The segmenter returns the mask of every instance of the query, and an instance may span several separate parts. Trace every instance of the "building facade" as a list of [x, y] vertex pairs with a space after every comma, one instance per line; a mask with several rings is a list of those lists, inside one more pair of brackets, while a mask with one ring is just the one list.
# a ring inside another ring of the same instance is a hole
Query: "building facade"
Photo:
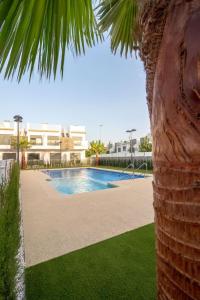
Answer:
[[117, 153], [125, 155], [127, 155], [131, 152], [133, 153], [138, 150], [138, 143], [137, 139], [132, 139], [128, 141], [122, 141], [116, 142], [113, 144], [109, 143], [108, 148], [108, 154]]
[[[140, 157], [140, 156], [144, 156], [144, 152], [140, 152], [139, 149], [140, 144], [143, 142], [144, 138], [145, 137], [140, 137], [142, 138], [136, 138], [126, 141], [121, 141], [113, 143], [114, 144], [110, 143], [107, 146], [107, 155], [103, 154], [102, 153], [101, 157], [128, 157], [132, 155]], [[150, 143], [152, 144], [152, 138], [150, 134], [147, 134], [146, 137], [148, 137]], [[152, 152], [148, 152], [147, 156], [152, 156]]]
[[[60, 125], [54, 125], [45, 123], [41, 124], [36, 124], [28, 123], [20, 127], [20, 136], [25, 137], [29, 143], [29, 148], [24, 151], [25, 160], [28, 162], [31, 161], [42, 161], [46, 163], [49, 163], [53, 161], [60, 161], [64, 162], [73, 161], [81, 161], [85, 159], [85, 152], [88, 148], [88, 143], [86, 139], [86, 132], [84, 126], [69, 126], [69, 128], [64, 128]], [[13, 138], [16, 138], [17, 134], [17, 125], [13, 122], [6, 121], [0, 123], [0, 159], [16, 159], [16, 150], [12, 142]]]

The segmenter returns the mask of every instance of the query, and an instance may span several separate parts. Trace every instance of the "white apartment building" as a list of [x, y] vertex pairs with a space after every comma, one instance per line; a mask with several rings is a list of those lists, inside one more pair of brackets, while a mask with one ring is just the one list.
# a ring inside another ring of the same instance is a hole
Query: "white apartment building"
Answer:
[[[142, 138], [137, 138], [127, 141], [123, 141], [115, 142], [114, 144], [110, 143], [109, 143], [107, 147], [108, 149], [108, 153], [106, 154], [101, 154], [100, 157], [127, 157], [131, 156], [131, 151], [134, 155], [135, 156], [144, 156], [144, 152], [139, 152], [139, 146], [142, 141], [143, 141], [144, 137], [140, 137]], [[150, 143], [152, 143], [152, 139], [151, 134], [149, 134], [145, 135], [149, 138]], [[148, 152], [148, 156], [152, 156], [152, 152]]]
[[12, 153], [14, 152], [11, 150], [11, 141], [12, 137], [17, 135], [17, 127], [16, 123], [7, 121], [3, 121], [5, 122], [0, 122], [0, 160], [3, 159], [17, 158], [16, 157], [16, 153]]
[[[25, 125], [20, 127], [20, 136], [25, 136], [30, 143], [30, 147], [25, 152], [25, 157], [26, 161], [37, 160], [43, 161], [46, 163], [57, 160], [61, 160], [65, 162], [75, 160], [79, 160], [81, 161], [85, 159], [85, 150], [88, 149], [88, 143], [86, 140], [86, 132], [84, 126], [69, 126], [68, 130], [60, 125], [54, 125], [45, 123], [41, 124], [34, 124], [28, 123]], [[5, 121], [0, 123], [0, 160], [3, 159], [16, 158], [16, 149], [13, 149], [12, 144], [12, 138], [17, 136], [17, 125], [13, 122]]]
[[132, 141], [124, 141], [116, 142], [113, 144], [109, 144], [108, 149], [109, 147], [109, 153], [118, 153], [123, 155], [127, 155], [129, 154], [131, 149], [130, 149], [132, 146], [132, 152], [138, 151], [138, 148], [139, 140], [135, 139], [130, 140]]

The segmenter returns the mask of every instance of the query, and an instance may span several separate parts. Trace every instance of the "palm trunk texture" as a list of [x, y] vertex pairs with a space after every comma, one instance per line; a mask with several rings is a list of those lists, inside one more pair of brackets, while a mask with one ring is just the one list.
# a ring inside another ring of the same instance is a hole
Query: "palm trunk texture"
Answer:
[[99, 164], [99, 155], [96, 155], [96, 166], [100, 165]]
[[157, 268], [157, 299], [191, 300], [190, 299], [200, 300], [200, 0], [163, 0], [159, 1], [148, 2], [142, 14], [141, 23], [143, 30], [140, 53], [147, 73], [147, 96], [150, 115], [153, 140], [154, 179], [153, 179], [156, 234]]

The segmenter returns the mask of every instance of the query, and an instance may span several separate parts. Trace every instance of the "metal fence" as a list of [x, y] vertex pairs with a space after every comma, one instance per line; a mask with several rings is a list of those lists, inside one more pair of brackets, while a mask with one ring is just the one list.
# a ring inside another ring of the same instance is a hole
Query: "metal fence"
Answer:
[[10, 159], [8, 160], [0, 160], [0, 184], [1, 184], [8, 181], [10, 174], [11, 169], [14, 162], [14, 160]]
[[61, 168], [73, 167], [86, 166], [90, 165], [90, 160], [91, 159], [87, 158], [83, 160], [78, 160], [76, 159], [68, 161], [61, 161], [60, 159], [56, 159], [49, 161], [51, 162], [46, 162], [42, 160], [29, 160], [27, 163], [26, 168], [29, 169], [47, 168], [58, 168], [63, 167]]

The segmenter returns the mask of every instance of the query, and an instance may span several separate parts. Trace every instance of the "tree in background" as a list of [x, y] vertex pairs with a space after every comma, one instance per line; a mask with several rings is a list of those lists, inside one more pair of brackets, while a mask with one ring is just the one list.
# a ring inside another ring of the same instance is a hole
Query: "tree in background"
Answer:
[[103, 145], [105, 144], [100, 141], [92, 141], [90, 144], [90, 148], [89, 146], [88, 153], [91, 155], [89, 156], [94, 155], [95, 155], [96, 159], [96, 165], [100, 164], [99, 163], [99, 156], [101, 153], [105, 153], [106, 151], [106, 147]]
[[[59, 63], [62, 76], [64, 69], [65, 52], [71, 49], [76, 56], [84, 53], [86, 47], [90, 47], [102, 40], [102, 32], [110, 32], [111, 48], [115, 54], [119, 48], [121, 54], [129, 55], [136, 51], [142, 60], [146, 71], [146, 81], [147, 99], [154, 147], [153, 152], [154, 176], [154, 200], [156, 232], [158, 299], [199, 299], [200, 291], [200, 280], [199, 276], [200, 226], [199, 218], [200, 212], [199, 196], [200, 192], [200, 119], [199, 60], [200, 46], [199, 39], [200, 17], [200, 0], [99, 0], [100, 5], [95, 12], [91, 4], [97, 2], [90, 0], [61, 0], [57, 1], [43, 0], [0, 0], [0, 67], [7, 79], [17, 72], [19, 81], [27, 70], [31, 78], [36, 63], [39, 74], [50, 78], [51, 74], [56, 76]], [[95, 13], [98, 13], [98, 20], [95, 19]]]
[[[19, 143], [19, 147], [21, 154], [21, 168], [24, 169], [26, 168], [26, 166], [25, 151], [27, 150], [31, 147], [31, 143], [29, 143], [27, 137], [21, 136], [20, 139]], [[17, 138], [15, 137], [13, 137], [11, 142], [11, 146], [13, 149], [17, 149]]]
[[85, 152], [85, 155], [87, 158], [91, 157], [92, 154], [90, 150], [88, 148]]
[[144, 157], [145, 155], [145, 153], [148, 152], [152, 152], [152, 143], [150, 141], [149, 137], [147, 136], [143, 138], [142, 138], [140, 143], [139, 146], [139, 150], [140, 152], [144, 152]]

